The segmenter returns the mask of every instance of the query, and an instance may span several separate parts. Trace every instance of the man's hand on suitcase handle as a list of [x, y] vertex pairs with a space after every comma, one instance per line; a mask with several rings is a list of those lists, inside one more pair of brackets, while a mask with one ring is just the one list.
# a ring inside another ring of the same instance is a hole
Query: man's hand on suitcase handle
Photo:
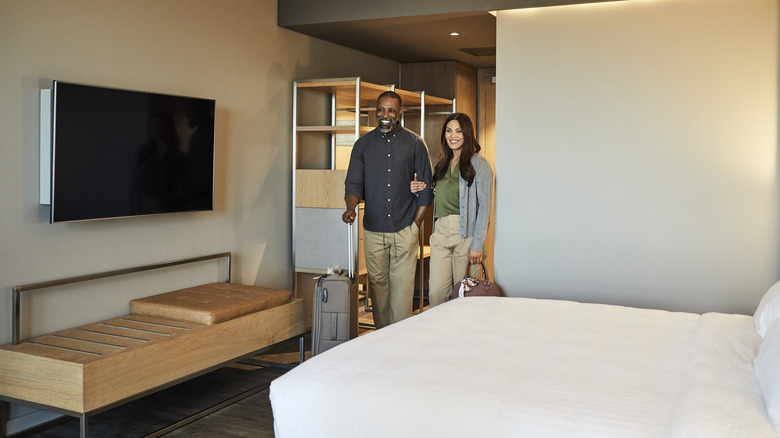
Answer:
[[351, 225], [354, 221], [356, 216], [356, 212], [353, 210], [346, 210], [342, 216], [342, 220], [346, 223]]
[[346, 211], [342, 215], [342, 220], [348, 224], [352, 224], [355, 220], [357, 215], [355, 210], [360, 200], [355, 196], [350, 195], [350, 196], [345, 197]]

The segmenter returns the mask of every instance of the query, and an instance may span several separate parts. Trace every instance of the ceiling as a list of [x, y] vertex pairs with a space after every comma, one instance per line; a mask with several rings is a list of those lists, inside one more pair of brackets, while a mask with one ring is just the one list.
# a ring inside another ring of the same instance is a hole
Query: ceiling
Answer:
[[[622, 0], [395, 0], [390, 4], [373, 0], [278, 0], [278, 24], [282, 27], [324, 40], [401, 63], [455, 60], [479, 68], [496, 67], [496, 18], [488, 11], [495, 11], [615, 1]], [[458, 32], [460, 36], [450, 36], [450, 32]]]
[[[323, 23], [288, 25], [284, 27], [304, 34], [401, 63], [449, 60], [456, 60], [478, 68], [495, 67], [496, 25], [496, 17], [486, 11], [476, 11], [441, 14], [346, 21]], [[450, 36], [450, 32], [458, 32], [459, 36]]]

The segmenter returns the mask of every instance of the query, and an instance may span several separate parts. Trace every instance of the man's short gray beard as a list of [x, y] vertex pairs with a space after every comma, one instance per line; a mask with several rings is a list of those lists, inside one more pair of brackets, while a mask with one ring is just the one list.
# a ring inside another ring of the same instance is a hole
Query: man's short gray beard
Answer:
[[396, 126], [398, 122], [396, 121], [395, 123], [391, 123], [388, 127], [384, 127], [384, 125], [379, 122], [378, 123], [378, 128], [381, 132], [385, 134], [391, 132]]

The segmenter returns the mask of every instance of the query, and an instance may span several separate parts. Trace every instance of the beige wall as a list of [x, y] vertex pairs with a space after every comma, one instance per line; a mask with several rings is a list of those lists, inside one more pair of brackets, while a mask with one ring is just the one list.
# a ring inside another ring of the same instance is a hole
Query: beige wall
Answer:
[[703, 312], [717, 311], [753, 313], [762, 294], [778, 279], [778, 97], [778, 6], [776, 0], [660, 0], [634, 1], [499, 12], [497, 42], [496, 214], [495, 280], [515, 295], [560, 298]]
[[[398, 64], [284, 30], [276, 25], [276, 0], [115, 0], [0, 0], [0, 249], [0, 344], [11, 341], [11, 288], [16, 285], [225, 251], [234, 252], [234, 281], [290, 288], [292, 280], [290, 245], [291, 199], [291, 106], [293, 78], [362, 76], [365, 80], [388, 84], [397, 81]], [[48, 207], [38, 206], [38, 90], [53, 79], [106, 86], [217, 99], [215, 212], [52, 225], [47, 222]], [[202, 278], [219, 280], [218, 267], [135, 276], [125, 289], [114, 291], [110, 281], [94, 290], [75, 290], [59, 296], [43, 290], [25, 304], [23, 314], [36, 313], [22, 329], [31, 333], [51, 330], [127, 312], [129, 298], [147, 293], [147, 289], [183, 287]]]
[[[91, 0], [0, 0], [0, 165], [0, 280], [3, 292], [0, 301], [0, 343], [11, 341], [11, 286], [223, 251], [235, 253], [234, 281], [290, 288], [292, 279], [290, 247], [291, 187], [291, 106], [293, 78], [360, 76], [365, 80], [388, 84], [397, 80], [398, 64], [316, 40], [276, 26], [276, 0], [147, 0], [121, 1]], [[38, 90], [52, 79], [105, 86], [211, 98], [216, 99], [216, 208], [214, 212], [51, 225], [47, 221], [48, 207], [38, 206]], [[28, 328], [32, 331], [52, 328], [127, 310], [127, 296], [108, 293], [106, 300], [76, 292], [63, 300], [43, 291], [30, 305], [38, 312]], [[194, 274], [173, 272], [159, 281], [186, 284]], [[56, 303], [54, 310], [45, 300]]]

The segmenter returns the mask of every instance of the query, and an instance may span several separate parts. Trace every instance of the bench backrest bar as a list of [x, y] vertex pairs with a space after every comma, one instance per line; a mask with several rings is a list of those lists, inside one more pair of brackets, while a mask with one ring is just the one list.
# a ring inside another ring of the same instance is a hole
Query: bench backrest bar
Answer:
[[13, 314], [12, 341], [14, 345], [18, 344], [21, 340], [21, 297], [22, 293], [40, 289], [110, 277], [175, 266], [222, 258], [226, 258], [226, 275], [225, 282], [230, 284], [231, 278], [231, 260], [232, 256], [231, 252], [220, 253], [173, 261], [116, 270], [49, 281], [22, 285], [13, 287]]

